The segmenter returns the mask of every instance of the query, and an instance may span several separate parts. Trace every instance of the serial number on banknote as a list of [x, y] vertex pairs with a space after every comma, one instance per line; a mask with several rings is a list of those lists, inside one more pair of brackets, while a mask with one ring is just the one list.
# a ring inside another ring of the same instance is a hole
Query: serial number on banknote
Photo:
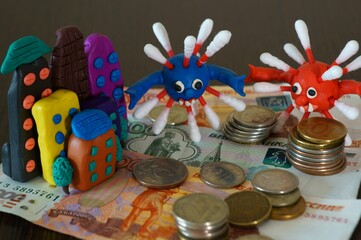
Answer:
[[59, 195], [42, 190], [29, 188], [27, 187], [19, 186], [17, 185], [13, 187], [11, 184], [2, 182], [0, 180], [0, 198], [5, 199], [7, 199], [16, 197], [16, 193], [10, 191], [13, 190], [22, 193], [31, 195], [30, 194], [34, 195], [50, 200], [55, 201], [62, 197], [63, 196]]
[[347, 218], [331, 216], [324, 215], [320, 214], [310, 213], [306, 212], [304, 215], [305, 218], [309, 218], [322, 221], [330, 222], [334, 222], [346, 224], [348, 223], [348, 219]]

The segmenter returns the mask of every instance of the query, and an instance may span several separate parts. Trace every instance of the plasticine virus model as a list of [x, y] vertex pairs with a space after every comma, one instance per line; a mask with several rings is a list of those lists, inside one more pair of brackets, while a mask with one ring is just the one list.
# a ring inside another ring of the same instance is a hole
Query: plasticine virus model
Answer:
[[220, 31], [214, 38], [207, 48], [205, 54], [200, 57], [197, 56], [198, 52], [202, 45], [208, 37], [213, 27], [213, 21], [207, 18], [202, 24], [199, 31], [197, 39], [192, 36], [186, 37], [184, 43], [184, 54], [174, 55], [165, 27], [160, 22], [153, 24], [153, 29], [154, 33], [161, 44], [168, 53], [169, 59], [166, 59], [156, 47], [150, 44], [145, 45], [144, 50], [147, 56], [164, 65], [163, 69], [147, 76], [137, 82], [125, 91], [130, 97], [130, 102], [129, 109], [133, 109], [136, 104], [149, 89], [155, 85], [164, 85], [165, 88], [155, 98], [148, 101], [136, 108], [133, 115], [135, 119], [140, 119], [146, 116], [158, 103], [161, 98], [168, 94], [170, 98], [164, 109], [155, 121], [152, 128], [153, 134], [160, 134], [165, 127], [170, 109], [175, 101], [182, 105], [185, 105], [188, 113], [188, 124], [190, 127], [190, 138], [195, 142], [200, 142], [201, 136], [192, 109], [192, 104], [198, 99], [205, 111], [207, 117], [213, 128], [219, 130], [221, 126], [220, 120], [213, 110], [208, 106], [202, 95], [206, 91], [216, 96], [221, 100], [234, 108], [238, 111], [244, 110], [245, 106], [243, 101], [222, 94], [209, 86], [211, 80], [217, 80], [231, 87], [242, 96], [246, 96], [243, 91], [244, 85], [244, 76], [238, 76], [230, 70], [220, 67], [214, 65], [206, 64], [207, 60], [228, 43], [231, 37], [231, 33], [226, 30]]
[[[262, 62], [277, 69], [258, 67], [250, 65], [250, 73], [244, 82], [262, 82], [253, 84], [255, 92], [270, 92], [283, 91], [291, 93], [292, 103], [278, 118], [278, 124], [273, 131], [278, 131], [283, 125], [288, 118], [292, 111], [296, 108], [304, 113], [302, 118], [308, 118], [311, 112], [318, 112], [322, 115], [328, 118], [333, 118], [329, 111], [331, 108], [335, 107], [349, 119], [355, 120], [359, 114], [358, 108], [347, 105], [337, 99], [346, 94], [354, 94], [361, 95], [361, 83], [353, 80], [338, 80], [342, 75], [355, 70], [361, 67], [361, 56], [349, 63], [346, 67], [342, 68], [338, 66], [346, 61], [357, 52], [359, 48], [359, 44], [354, 40], [349, 41], [333, 63], [328, 64], [315, 60], [312, 51], [307, 27], [304, 21], [298, 19], [295, 23], [295, 28], [299, 38], [308, 58], [308, 63], [293, 44], [287, 43], [284, 46], [285, 52], [301, 66], [297, 69], [293, 68], [281, 60], [268, 53], [261, 54], [260, 58]], [[270, 81], [277, 81], [287, 83], [291, 86], [281, 86], [268, 83]], [[345, 145], [351, 145], [351, 138], [347, 134]]]

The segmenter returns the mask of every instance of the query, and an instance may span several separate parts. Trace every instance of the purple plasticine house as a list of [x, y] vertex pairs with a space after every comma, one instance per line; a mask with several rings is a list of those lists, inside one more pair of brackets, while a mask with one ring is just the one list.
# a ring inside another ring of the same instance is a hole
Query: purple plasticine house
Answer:
[[89, 80], [90, 95], [94, 97], [99, 95], [103, 96], [107, 96], [113, 99], [116, 103], [119, 116], [121, 120], [121, 136], [119, 136], [120, 140], [125, 140], [127, 136], [127, 123], [126, 106], [123, 89], [124, 85], [118, 57], [109, 38], [98, 33], [93, 33], [86, 38], [84, 42], [86, 56], [88, 60]]

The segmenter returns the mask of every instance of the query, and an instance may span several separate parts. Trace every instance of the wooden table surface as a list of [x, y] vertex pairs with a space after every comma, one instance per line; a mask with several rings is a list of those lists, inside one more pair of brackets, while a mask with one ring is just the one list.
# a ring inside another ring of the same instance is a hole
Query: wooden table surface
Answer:
[[[361, 1], [355, 0], [351, 1], [323, 0], [314, 1], [308, 0], [300, 1], [278, 0], [269, 1], [259, 0], [233, 0], [221, 1], [213, 0], [179, 1], [156, 0], [152, 1], [136, 0], [129, 1], [121, 0], [72, 0], [54, 1], [40, 0], [34, 1], [18, 0], [1, 2], [0, 27], [0, 62], [4, 58], [8, 47], [14, 40], [27, 35], [33, 35], [38, 37], [51, 47], [55, 44], [55, 32], [58, 28], [69, 25], [77, 26], [85, 37], [91, 33], [98, 32], [108, 36], [112, 41], [119, 55], [124, 80], [126, 85], [130, 85], [140, 78], [162, 68], [159, 64], [145, 56], [143, 48], [146, 43], [151, 43], [161, 48], [152, 31], [152, 23], [159, 21], [165, 25], [169, 33], [171, 42], [175, 53], [182, 53], [184, 38], [188, 35], [197, 35], [200, 24], [205, 18], [212, 18], [215, 24], [211, 37], [220, 30], [227, 29], [232, 32], [232, 38], [229, 44], [208, 61], [211, 63], [229, 68], [239, 74], [248, 74], [248, 63], [255, 65], [262, 66], [258, 56], [263, 52], [269, 52], [295, 67], [298, 65], [283, 52], [283, 45], [288, 42], [295, 44], [301, 52], [302, 49], [294, 29], [294, 21], [302, 18], [308, 25], [311, 41], [311, 45], [316, 59], [328, 63], [333, 62], [347, 42], [352, 39], [361, 41]], [[70, 237], [42, 228], [10, 214], [0, 213], [0, 239], [72, 239]], [[6, 98], [11, 79], [11, 75], [0, 75], [0, 145], [8, 141], [8, 134], [7, 103]], [[361, 69], [343, 76], [343, 79], [352, 79], [361, 80]], [[361, 228], [360, 223], [351, 239], [361, 239]], [[360, 192], [357, 198], [361, 198]]]

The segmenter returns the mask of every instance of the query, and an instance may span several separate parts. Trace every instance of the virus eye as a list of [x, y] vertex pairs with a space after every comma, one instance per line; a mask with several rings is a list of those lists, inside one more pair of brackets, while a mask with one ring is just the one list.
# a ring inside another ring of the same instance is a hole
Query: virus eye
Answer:
[[201, 80], [199, 79], [195, 79], [192, 83], [192, 85], [193, 89], [198, 90], [202, 88], [203, 86], [203, 84]]
[[298, 82], [296, 83], [292, 86], [292, 92], [298, 95], [302, 92], [302, 88]]
[[178, 93], [180, 93], [184, 91], [184, 84], [180, 81], [176, 81], [178, 82], [175, 82], [173, 86], [174, 90]]
[[310, 87], [307, 91], [307, 97], [310, 98], [315, 98], [317, 95], [317, 91], [312, 87]]

